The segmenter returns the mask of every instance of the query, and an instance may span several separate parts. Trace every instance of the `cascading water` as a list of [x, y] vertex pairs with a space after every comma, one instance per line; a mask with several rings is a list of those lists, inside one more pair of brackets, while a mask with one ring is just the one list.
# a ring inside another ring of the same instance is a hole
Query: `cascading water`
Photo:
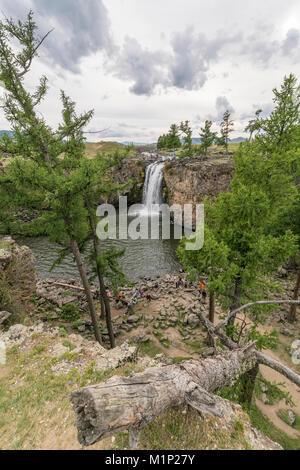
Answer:
[[152, 205], [156, 204], [160, 204], [163, 202], [162, 193], [163, 172], [164, 162], [154, 162], [149, 165], [146, 170], [145, 181], [144, 185], [143, 198], [143, 205], [145, 206], [146, 212], [150, 214], [154, 212], [152, 206]]

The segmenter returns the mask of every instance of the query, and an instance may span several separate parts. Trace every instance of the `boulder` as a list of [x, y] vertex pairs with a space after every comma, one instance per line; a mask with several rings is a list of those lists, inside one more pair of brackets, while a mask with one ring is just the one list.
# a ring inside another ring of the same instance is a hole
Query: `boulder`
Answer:
[[6, 320], [10, 318], [12, 314], [8, 312], [4, 311], [3, 311], [1, 312], [0, 313], [0, 325], [2, 325]]
[[288, 421], [291, 426], [293, 426], [295, 422], [296, 418], [296, 417], [295, 413], [291, 410], [288, 410], [287, 415]]
[[9, 303], [9, 305], [4, 304], [1, 308], [9, 308], [13, 313], [23, 308], [23, 304], [27, 302], [32, 294], [36, 290], [37, 277], [35, 269], [35, 257], [31, 250], [25, 246], [19, 246], [11, 237], [7, 236], [8, 237], [0, 237], [0, 282], [6, 284], [8, 293], [12, 299]]
[[127, 322], [131, 324], [137, 323], [140, 319], [141, 318], [137, 315], [131, 315], [130, 317], [129, 315]]
[[119, 368], [127, 362], [131, 362], [135, 360], [137, 356], [137, 347], [131, 346], [126, 342], [119, 346], [106, 352], [98, 358], [96, 359], [95, 366], [97, 370], [102, 371], [114, 369]]
[[199, 326], [200, 322], [200, 321], [197, 315], [193, 314], [189, 314], [187, 317], [186, 321], [189, 326], [194, 327]]

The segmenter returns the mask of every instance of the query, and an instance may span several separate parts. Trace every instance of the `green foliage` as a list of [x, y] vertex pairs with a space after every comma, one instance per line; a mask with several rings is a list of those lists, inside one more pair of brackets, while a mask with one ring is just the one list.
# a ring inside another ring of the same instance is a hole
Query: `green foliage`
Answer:
[[228, 146], [230, 138], [230, 133], [233, 132], [233, 125], [234, 125], [233, 121], [229, 119], [231, 115], [228, 110], [224, 113], [223, 117], [223, 121], [221, 123], [221, 133], [220, 137], [217, 138], [217, 143], [225, 149], [226, 153], [228, 153]]
[[176, 124], [172, 124], [168, 133], [169, 134], [164, 134], [158, 138], [157, 147], [159, 149], [173, 149], [180, 148], [181, 146], [181, 142], [179, 134], [179, 129], [177, 125]]
[[262, 413], [256, 405], [252, 405], [250, 413], [250, 417], [252, 425], [263, 432], [265, 435], [275, 442], [279, 443], [285, 450], [299, 450], [300, 446], [300, 438], [293, 439], [279, 429], [275, 427], [273, 423]]
[[285, 387], [286, 385], [284, 382], [280, 383], [274, 382], [270, 382], [267, 380], [259, 373], [255, 385], [255, 393], [258, 398], [261, 398], [262, 394], [262, 388], [267, 391], [264, 392], [268, 399], [268, 403], [271, 405], [275, 404], [281, 401], [281, 400], [285, 400], [286, 405], [295, 406], [291, 397], [290, 393], [281, 389], [280, 387]]
[[[278, 409], [277, 415], [287, 424], [297, 430], [300, 431], [300, 417], [298, 414], [291, 410], [284, 409], [280, 409], [279, 411]], [[295, 417], [295, 421], [293, 425], [291, 425], [288, 416], [288, 412], [291, 411], [294, 413]]]
[[[234, 176], [231, 183], [231, 192], [219, 194], [213, 203], [207, 199], [205, 205], [204, 247], [198, 251], [187, 251], [185, 238], [181, 242], [178, 251], [179, 258], [193, 280], [198, 280], [204, 273], [208, 279], [206, 287], [209, 292], [214, 293], [224, 309], [233, 309], [252, 301], [261, 300], [269, 287], [266, 277], [270, 274], [277, 271], [278, 267], [296, 253], [298, 248], [298, 237], [291, 231], [290, 215], [299, 201], [299, 194], [296, 186], [295, 175], [299, 175], [299, 149], [292, 138], [290, 145], [286, 143], [284, 150], [276, 144], [271, 150], [257, 137], [253, 142], [247, 142], [240, 146], [234, 157]], [[269, 310], [265, 307], [258, 306], [250, 310], [250, 317], [254, 322], [254, 327], [249, 330], [249, 340], [257, 340], [259, 348], [276, 347], [277, 333], [260, 335], [257, 330], [257, 325], [265, 320], [264, 313]], [[233, 325], [234, 319], [227, 332], [237, 342], [240, 337], [240, 330]], [[280, 118], [281, 103], [279, 103], [270, 119]], [[227, 122], [227, 132], [231, 128], [228, 112], [223, 120]], [[278, 131], [278, 126], [269, 126], [268, 132]], [[292, 128], [287, 126], [287, 135], [291, 136]], [[284, 133], [281, 137], [281, 142], [287, 142]], [[270, 135], [270, 141], [276, 141], [276, 136]], [[294, 118], [294, 133], [297, 130]]]
[[211, 127], [212, 129], [212, 122], [207, 120], [206, 120], [203, 128], [201, 128], [200, 133], [201, 144], [200, 148], [201, 154], [202, 152], [205, 156], [206, 155], [209, 148], [215, 141], [216, 137], [216, 133], [212, 132]]
[[192, 129], [190, 125], [189, 121], [181, 122], [181, 123], [179, 128], [183, 136], [184, 144], [184, 148], [183, 146], [184, 151], [184, 155], [189, 157], [193, 156], [192, 137]]
[[65, 320], [69, 322], [72, 322], [80, 318], [81, 314], [77, 306], [73, 303], [70, 303], [63, 305], [61, 309], [60, 316], [63, 320]]
[[300, 88], [295, 75], [291, 74], [289, 76], [285, 76], [280, 90], [274, 88], [273, 91], [274, 96], [273, 101], [275, 105], [275, 109], [268, 118], [259, 120], [257, 140], [268, 150], [271, 151], [276, 147], [281, 150], [288, 150], [299, 145], [300, 131], [299, 124]]

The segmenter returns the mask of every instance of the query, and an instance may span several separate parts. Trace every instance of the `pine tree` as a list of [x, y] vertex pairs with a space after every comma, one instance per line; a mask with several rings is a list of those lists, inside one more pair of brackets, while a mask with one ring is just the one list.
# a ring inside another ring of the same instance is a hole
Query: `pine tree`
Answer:
[[210, 147], [214, 142], [216, 138], [216, 133], [212, 132], [212, 122], [208, 120], [206, 120], [204, 126], [200, 130], [201, 148], [201, 152], [205, 155], [207, 155], [207, 152]]
[[191, 129], [189, 121], [188, 120], [180, 123], [180, 128], [179, 128], [183, 135], [185, 155], [189, 157], [193, 156], [192, 139], [192, 129]]
[[[235, 321], [236, 315], [235, 310], [243, 304], [262, 299], [266, 289], [272, 287], [266, 276], [276, 272], [279, 266], [297, 252], [299, 242], [295, 231], [287, 221], [299, 200], [295, 175], [299, 175], [299, 148], [296, 143], [297, 125], [295, 119], [293, 129], [289, 127], [290, 145], [283, 150], [282, 146], [278, 146], [278, 138], [273, 134], [264, 137], [263, 142], [258, 136], [253, 141], [242, 144], [234, 156], [234, 176], [231, 183], [231, 192], [220, 194], [213, 203], [206, 201], [205, 240], [203, 249], [197, 252], [185, 250], [185, 239], [182, 240], [178, 253], [185, 268], [190, 272], [192, 277], [201, 276], [203, 272], [208, 276], [207, 288], [209, 292], [214, 294], [225, 310], [229, 309], [233, 314], [227, 326], [227, 335], [238, 344], [246, 330], [249, 341], [258, 340], [257, 347], [261, 349], [273, 347], [277, 340], [272, 333], [261, 335], [256, 327], [264, 319], [263, 314], [271, 307], [264, 305], [257, 305], [251, 308], [249, 313], [253, 326], [247, 326], [246, 316], [237, 325]], [[243, 396], [249, 405], [251, 392], [258, 369], [246, 373], [244, 380]], [[280, 132], [281, 126], [269, 126], [270, 132]], [[273, 116], [280, 118], [279, 109], [275, 109]], [[281, 133], [281, 142], [286, 142], [285, 135]], [[264, 142], [273, 142], [272, 146], [266, 146]]]
[[245, 132], [249, 132], [250, 134], [249, 140], [251, 141], [253, 136], [254, 132], [259, 132], [261, 128], [263, 120], [260, 118], [261, 112], [262, 114], [262, 109], [258, 109], [255, 113], [255, 118], [249, 121], [249, 122], [245, 129]]
[[224, 148], [226, 152], [227, 155], [228, 153], [228, 144], [230, 140], [230, 133], [233, 132], [233, 128], [234, 124], [232, 120], [230, 120], [230, 116], [231, 116], [230, 112], [228, 110], [224, 113], [223, 117], [223, 121], [221, 123], [221, 135], [218, 139], [218, 144]]
[[287, 149], [296, 144], [299, 145], [300, 131], [299, 111], [300, 101], [300, 86], [297, 82], [297, 78], [291, 73], [288, 77], [284, 77], [284, 80], [280, 90], [273, 89], [275, 109], [268, 118], [261, 121], [261, 130], [258, 137], [263, 145], [267, 148], [271, 150], [276, 146], [283, 150], [283, 149]]
[[172, 124], [170, 127], [170, 129], [167, 135], [167, 148], [172, 149], [176, 149], [181, 147], [181, 143], [179, 133], [179, 128], [176, 124]]

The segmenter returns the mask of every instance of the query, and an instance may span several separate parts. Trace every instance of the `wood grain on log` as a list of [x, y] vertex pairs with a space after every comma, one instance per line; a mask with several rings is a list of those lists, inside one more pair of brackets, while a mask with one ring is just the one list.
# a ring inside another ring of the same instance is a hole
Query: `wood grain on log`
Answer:
[[202, 412], [209, 413], [216, 416], [222, 416], [222, 410], [219, 405], [220, 399], [212, 394], [215, 390], [232, 384], [240, 375], [253, 367], [256, 362], [255, 351], [249, 350], [237, 350], [211, 358], [197, 361], [192, 360], [169, 366], [151, 368], [141, 373], [133, 374], [129, 377], [114, 377], [101, 384], [80, 389], [72, 393], [71, 399], [76, 415], [76, 422], [79, 442], [86, 446], [91, 445], [107, 436], [126, 430], [132, 431], [136, 434], [166, 410], [171, 407], [187, 404]]

